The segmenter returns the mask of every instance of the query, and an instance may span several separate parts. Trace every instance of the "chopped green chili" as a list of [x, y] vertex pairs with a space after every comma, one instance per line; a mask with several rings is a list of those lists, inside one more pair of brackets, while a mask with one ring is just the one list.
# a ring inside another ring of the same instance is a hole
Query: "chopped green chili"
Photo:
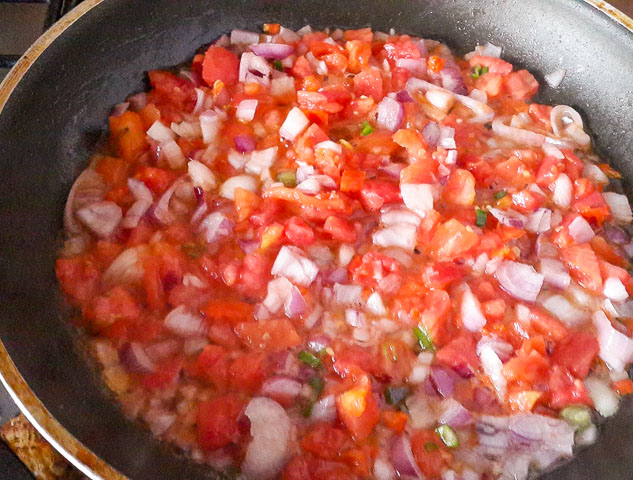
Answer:
[[361, 126], [362, 126], [361, 135], [364, 136], [370, 135], [370, 134], [374, 132], [374, 129], [368, 121], [364, 121]]
[[427, 329], [423, 325], [419, 325], [413, 328], [413, 332], [418, 340], [420, 345], [423, 350], [427, 350], [434, 351], [435, 349], [433, 342]]
[[283, 71], [283, 66], [281, 61], [279, 60], [274, 60], [273, 63], [274, 68], [279, 71]]
[[322, 378], [320, 377], [314, 377], [309, 380], [309, 384], [310, 386], [314, 391], [317, 395], [317, 396], [320, 395], [324, 387], [324, 382]]
[[576, 429], [576, 430], [581, 431], [587, 428], [592, 424], [590, 412], [588, 408], [584, 406], [580, 405], [576, 405], [565, 407], [560, 413], [560, 417]]
[[439, 447], [438, 446], [436, 443], [432, 442], [429, 441], [424, 444], [424, 448], [427, 453], [429, 453], [438, 450]]
[[316, 369], [322, 366], [322, 362], [318, 357], [313, 354], [309, 352], [304, 350], [299, 353], [298, 358], [300, 361], [310, 366], [311, 367]]
[[455, 448], [459, 446], [459, 441], [457, 436], [454, 430], [448, 425], [440, 425], [434, 430], [439, 435], [446, 446], [450, 448]]
[[475, 224], [479, 227], [485, 227], [487, 220], [487, 212], [481, 209], [477, 208], [476, 211], [476, 220]]
[[497, 200], [499, 200], [507, 195], [507, 192], [504, 190], [498, 191], [500, 192], [495, 193], [494, 198]]
[[478, 78], [482, 75], [488, 73], [489, 69], [489, 68], [485, 66], [483, 67], [479, 65], [478, 65], [474, 67], [472, 74], [472, 78]]
[[296, 171], [287, 170], [289, 171], [283, 171], [279, 172], [277, 176], [277, 180], [282, 183], [286, 187], [292, 188], [296, 186]]
[[398, 361], [398, 358], [396, 353], [394, 344], [390, 342], [386, 342], [382, 344], [382, 353], [384, 357], [386, 360], [390, 360], [394, 362]]

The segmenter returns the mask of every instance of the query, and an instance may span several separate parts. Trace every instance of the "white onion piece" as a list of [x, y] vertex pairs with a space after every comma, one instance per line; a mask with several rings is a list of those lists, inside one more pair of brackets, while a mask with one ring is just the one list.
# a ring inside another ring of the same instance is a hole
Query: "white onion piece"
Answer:
[[160, 120], [156, 120], [150, 127], [147, 131], [147, 135], [154, 140], [160, 143], [167, 142], [174, 139], [176, 135], [171, 129], [163, 124]]
[[305, 194], [310, 195], [314, 195], [318, 194], [321, 190], [321, 185], [315, 177], [312, 177], [305, 180], [298, 184], [295, 188]]
[[486, 104], [488, 99], [486, 92], [482, 90], [477, 89], [473, 89], [469, 94], [470, 97], [479, 102]]
[[412, 251], [415, 247], [417, 239], [417, 228], [415, 225], [407, 223], [403, 223], [399, 224], [395, 224], [378, 230], [372, 234], [372, 240], [375, 245], [382, 247], [397, 247], [402, 248], [408, 251]]
[[219, 134], [220, 128], [221, 119], [217, 112], [213, 110], [207, 110], [200, 115], [199, 119], [200, 125], [202, 132], [203, 142], [208, 145], [215, 142]]
[[476, 49], [479, 55], [490, 57], [501, 58], [502, 48], [488, 42], [482, 46], [477, 46]]
[[[199, 122], [190, 122], [184, 121], [178, 124], [172, 121], [170, 128], [180, 137], [184, 138], [188, 140], [194, 140], [198, 139], [202, 137], [202, 131]], [[200, 91], [200, 88], [195, 90]]]
[[615, 220], [627, 223], [633, 222], [633, 214], [627, 196], [625, 195], [612, 192], [606, 192], [602, 194], [610, 209], [612, 215]]
[[177, 420], [177, 415], [174, 413], [162, 408], [152, 408], [146, 412], [143, 416], [144, 421], [148, 424], [153, 435], [159, 436], [165, 433], [173, 424]]
[[627, 291], [623, 283], [617, 278], [611, 277], [606, 279], [604, 283], [603, 294], [608, 298], [614, 301], [618, 302], [622, 302], [626, 300], [629, 296]]
[[459, 402], [451, 398], [442, 401], [443, 412], [438, 419], [439, 424], [447, 424], [454, 428], [460, 428], [471, 424], [473, 420], [471, 413]]
[[613, 415], [617, 412], [619, 404], [619, 397], [606, 382], [596, 377], [589, 377], [582, 381], [594, 404], [596, 410], [605, 418]]
[[253, 193], [257, 191], [258, 185], [258, 180], [250, 175], [238, 175], [228, 179], [220, 186], [220, 195], [227, 199], [234, 200], [234, 192], [236, 188], [241, 188]]
[[564, 208], [568, 208], [571, 203], [573, 186], [571, 181], [565, 173], [561, 173], [557, 178], [554, 183], [554, 187], [553, 198], [554, 203], [560, 207]]
[[559, 146], [569, 146], [565, 141], [546, 136], [526, 129], [516, 128], [505, 124], [507, 117], [502, 117], [500, 118], [496, 118], [492, 123], [492, 128], [493, 132], [500, 136], [517, 144], [538, 147], [548, 143]]
[[507, 210], [502, 210], [495, 208], [489, 208], [489, 212], [503, 225], [516, 228], [524, 228], [525, 224], [528, 220], [527, 217], [511, 209]]
[[428, 184], [417, 184], [403, 183], [400, 187], [402, 197], [405, 204], [408, 208], [422, 216], [424, 216], [429, 211], [433, 209], [434, 194], [435, 186]]
[[64, 226], [67, 233], [76, 235], [82, 232], [82, 228], [75, 218], [75, 211], [90, 204], [102, 200], [105, 193], [105, 184], [102, 178], [95, 170], [88, 168], [82, 172], [73, 184], [69, 193], [64, 212]]
[[574, 124], [582, 128], [583, 124], [582, 118], [578, 112], [570, 106], [564, 105], [557, 105], [552, 110], [550, 114], [550, 121], [552, 126], [552, 130], [555, 135], [560, 137], [569, 126], [569, 125]]
[[477, 354], [480, 358], [481, 363], [485, 373], [490, 379], [500, 400], [505, 398], [507, 390], [507, 382], [502, 372], [503, 364], [494, 350], [488, 345], [483, 345], [478, 348]]
[[293, 286], [289, 294], [286, 298], [284, 304], [284, 309], [285, 315], [289, 318], [297, 318], [306, 313], [308, 307], [306, 302], [304, 298], [299, 289], [295, 286]]
[[405, 208], [389, 206], [381, 210], [381, 222], [383, 225], [390, 226], [401, 224], [401, 223], [419, 226], [421, 222], [421, 218], [410, 210]]
[[539, 271], [543, 276], [545, 283], [560, 290], [566, 290], [570, 284], [571, 278], [564, 264], [558, 260], [552, 258], [544, 257], [540, 259]]
[[438, 146], [447, 149], [456, 149], [456, 144], [454, 138], [454, 134], [455, 132], [454, 128], [441, 125], [439, 127], [439, 133], [440, 131], [439, 137], [437, 143]]
[[570, 236], [573, 238], [576, 243], [585, 243], [590, 241], [595, 235], [593, 230], [591, 226], [582, 216], [578, 215], [570, 223], [568, 227]]
[[462, 322], [466, 329], [472, 332], [479, 332], [486, 325], [486, 319], [481, 310], [481, 306], [479, 301], [473, 293], [468, 285], [464, 283], [464, 288], [460, 310]]
[[531, 265], [524, 264], [517, 262], [505, 260], [500, 264], [496, 270], [495, 275], [501, 287], [509, 294], [518, 299], [533, 302], [535, 301], [541, 289], [543, 282], [543, 276], [535, 271]]
[[280, 397], [288, 399], [294, 399], [301, 391], [303, 385], [296, 380], [286, 377], [273, 377], [266, 380], [262, 386], [261, 395], [278, 398]]
[[212, 171], [204, 164], [196, 160], [192, 160], [188, 162], [188, 173], [192, 181], [193, 185], [201, 188], [205, 191], [210, 191], [216, 187], [216, 180]]
[[330, 140], [326, 140], [319, 143], [314, 146], [314, 150], [316, 151], [320, 149], [326, 149], [331, 150], [339, 154], [343, 153], [342, 152], [342, 145], [338, 143], [334, 142]]
[[386, 315], [387, 312], [381, 297], [378, 292], [373, 292], [367, 300], [367, 309], [372, 313], [377, 316], [381, 316]]
[[363, 313], [353, 309], [346, 309], [345, 314], [345, 319], [346, 323], [352, 327], [357, 328], [362, 328], [366, 327], [366, 319]]
[[[509, 360], [514, 352], [514, 349], [512, 345], [508, 343], [497, 338], [484, 335], [483, 334], [477, 345], [477, 352], [480, 352], [483, 346], [487, 346], [491, 348], [497, 355], [502, 362], [505, 362]], [[522, 305], [519, 306], [523, 307]]]
[[127, 182], [128, 187], [130, 191], [136, 200], [142, 200], [147, 202], [152, 203], [153, 199], [153, 195], [151, 191], [143, 182], [138, 180], [134, 178], [129, 178]]
[[228, 162], [237, 170], [242, 169], [250, 159], [250, 153], [246, 153], [244, 154], [240, 153], [235, 150], [230, 150], [227, 156]]
[[298, 285], [307, 287], [313, 282], [319, 271], [317, 265], [304, 255], [304, 253], [299, 248], [290, 246], [283, 246], [279, 252], [272, 267], [271, 274], [275, 276], [283, 276], [291, 280]]
[[393, 131], [397, 130], [404, 117], [404, 110], [402, 104], [395, 100], [389, 97], [384, 97], [378, 105], [377, 108], [377, 124], [393, 132]]
[[609, 184], [609, 179], [605, 173], [595, 164], [589, 163], [585, 164], [583, 169], [582, 176], [588, 178], [592, 183], [603, 186]]
[[211, 244], [219, 241], [231, 235], [232, 231], [232, 225], [229, 219], [222, 212], [213, 212], [206, 217], [201, 223], [199, 227], [199, 231], [202, 232], [207, 243]]
[[125, 217], [122, 219], [121, 224], [122, 228], [128, 229], [132, 229], [137, 227], [141, 219], [152, 205], [152, 201], [141, 200], [137, 200], [127, 211]]
[[164, 319], [164, 323], [166, 328], [173, 333], [179, 336], [184, 337], [202, 336], [207, 334], [207, 328], [204, 321], [201, 316], [188, 310], [184, 305], [180, 305], [172, 310]]
[[544, 208], [540, 208], [528, 215], [525, 227], [528, 231], [539, 234], [540, 233], [544, 233], [550, 230], [551, 226], [551, 218], [552, 214], [551, 210]]
[[93, 233], [102, 238], [108, 237], [114, 232], [122, 218], [122, 210], [116, 203], [109, 201], [101, 201], [89, 205], [80, 209], [76, 212], [77, 219]]
[[443, 90], [433, 89], [426, 92], [425, 96], [428, 102], [446, 114], [452, 108], [455, 103], [455, 98], [453, 94]]
[[337, 303], [342, 305], [355, 306], [359, 307], [363, 305], [362, 291], [362, 287], [359, 285], [343, 285], [336, 282], [333, 288], [335, 296]]
[[250, 49], [257, 55], [267, 59], [273, 59], [280, 60], [285, 58], [292, 54], [294, 50], [294, 47], [290, 45], [277, 43], [261, 43], [259, 44], [250, 45]]
[[590, 317], [588, 312], [577, 308], [562, 295], [555, 294], [550, 296], [540, 303], [549, 312], [563, 322], [567, 326], [573, 328], [577, 328], [587, 323]]
[[254, 118], [256, 110], [258, 104], [258, 100], [254, 99], [246, 99], [241, 101], [236, 110], [235, 116], [239, 120], [246, 122], [250, 122]]
[[278, 147], [274, 146], [263, 150], [255, 150], [250, 153], [250, 158], [245, 166], [245, 171], [252, 174], [259, 175], [265, 170], [271, 167], [277, 155]]
[[551, 156], [557, 159], [562, 160], [565, 158], [564, 154], [562, 153], [560, 149], [552, 145], [548, 144], [544, 144], [542, 147], [543, 152], [548, 156]]
[[558, 69], [544, 76], [545, 81], [549, 86], [553, 88], [557, 88], [562, 82], [566, 74], [566, 70], [562, 69]]
[[257, 33], [236, 29], [233, 29], [230, 34], [230, 43], [234, 45], [237, 44], [251, 44], [259, 42], [259, 34]]
[[166, 190], [156, 204], [153, 213], [155, 218], [162, 223], [166, 225], [175, 221], [174, 214], [170, 210], [170, 203], [171, 199], [175, 192], [180, 186], [182, 182], [182, 179], [178, 179]]
[[283, 77], [273, 78], [271, 82], [270, 91], [271, 95], [278, 97], [282, 97], [287, 95], [294, 94], [295, 90], [294, 78], [289, 76], [285, 76]]
[[105, 270], [101, 280], [102, 284], [107, 287], [119, 284], [132, 285], [138, 284], [142, 281], [144, 270], [141, 258], [146, 252], [147, 246], [138, 246], [129, 248], [120, 253], [112, 262], [109, 267]]
[[333, 422], [337, 417], [337, 411], [336, 406], [335, 399], [334, 395], [329, 395], [322, 398], [315, 403], [311, 411], [310, 419], [314, 421]]
[[437, 86], [429, 82], [416, 78], [411, 78], [407, 81], [406, 88], [410, 93], [412, 93], [417, 90], [421, 90], [425, 91], [432, 90], [440, 90], [448, 93], [454, 96], [454, 98], [472, 111], [476, 115], [469, 121], [476, 123], [485, 123], [489, 122], [494, 118], [495, 112], [487, 105], [485, 103], [479, 102], [470, 97], [454, 93], [446, 89]]
[[303, 112], [297, 107], [293, 107], [289, 112], [279, 131], [280, 136], [285, 139], [293, 142], [297, 136], [309, 125], [309, 121]]
[[145, 351], [142, 345], [136, 342], [132, 342], [126, 346], [121, 353], [121, 360], [130, 372], [135, 373], [152, 373], [155, 369], [155, 365]]
[[167, 160], [168, 165], [172, 169], [179, 169], [183, 167], [187, 161], [180, 147], [176, 141], [171, 139], [167, 141], [160, 144], [161, 153]]
[[627, 364], [633, 361], [633, 340], [614, 328], [609, 320], [602, 311], [596, 311], [593, 316], [593, 322], [597, 330], [600, 349], [599, 356], [607, 365], [611, 369], [617, 371], [623, 371]]
[[272, 280], [268, 283], [267, 290], [267, 295], [262, 303], [270, 313], [274, 314], [278, 312], [284, 304], [294, 286], [289, 280], [284, 277], [280, 277]]
[[377, 480], [396, 480], [396, 473], [390, 462], [386, 458], [379, 457], [374, 461], [373, 470], [374, 475]]
[[292, 423], [283, 407], [273, 400], [263, 397], [255, 397], [248, 404], [245, 410], [245, 415], [250, 419], [250, 431], [252, 439], [247, 448], [246, 455], [241, 467], [241, 471], [247, 478], [260, 479], [269, 479], [275, 477], [283, 467], [291, 454], [290, 445], [292, 429]]

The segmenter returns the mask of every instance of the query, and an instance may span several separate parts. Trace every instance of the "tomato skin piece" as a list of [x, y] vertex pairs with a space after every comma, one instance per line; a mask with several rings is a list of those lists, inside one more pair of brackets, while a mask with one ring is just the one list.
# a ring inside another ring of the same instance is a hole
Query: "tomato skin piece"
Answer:
[[381, 280], [389, 274], [395, 274], [400, 275], [401, 267], [397, 261], [390, 257], [381, 253], [373, 251], [369, 251], [365, 255], [354, 257], [348, 266], [348, 272], [353, 282], [361, 285], [367, 288], [377, 288]]
[[199, 404], [197, 415], [197, 424], [198, 442], [203, 450], [209, 451], [226, 446], [239, 440], [240, 434], [238, 424], [239, 417], [245, 407], [245, 403], [240, 397], [231, 394], [227, 394]]
[[345, 243], [354, 243], [356, 240], [356, 232], [353, 226], [349, 224], [346, 220], [336, 216], [329, 216], [324, 223], [324, 231], [331, 235], [333, 239]]
[[314, 242], [315, 236], [313, 229], [301, 219], [295, 216], [289, 219], [286, 223], [284, 229], [284, 235], [292, 244], [300, 246], [309, 245]]
[[281, 319], [277, 320], [273, 319], [262, 322], [246, 322], [238, 324], [235, 328], [235, 332], [246, 345], [252, 349], [270, 352], [280, 351], [300, 345], [302, 340], [289, 320], [285, 319]]
[[343, 430], [324, 423], [317, 423], [300, 441], [301, 448], [305, 451], [311, 453], [316, 456], [324, 459], [333, 460], [337, 459], [346, 443], [349, 443], [349, 437]]
[[512, 64], [509, 63], [499, 58], [479, 55], [474, 55], [469, 61], [469, 65], [472, 67], [479, 66], [484, 67], [488, 67], [490, 73], [504, 75], [506, 75], [512, 72], [513, 68]]
[[370, 391], [365, 392], [365, 408], [363, 412], [360, 416], [356, 416], [351, 412], [346, 409], [341, 399], [342, 396], [337, 396], [336, 401], [337, 409], [339, 417], [350, 433], [355, 441], [359, 442], [367, 438], [372, 432], [379, 419], [380, 415], [379, 409], [376, 401]]
[[226, 85], [234, 85], [238, 83], [239, 77], [239, 60], [237, 55], [222, 47], [215, 46], [211, 46], [207, 49], [202, 66], [202, 76], [204, 80], [209, 86], [213, 86], [216, 80], [220, 80]]
[[470, 228], [465, 226], [457, 220], [451, 219], [438, 227], [431, 240], [430, 248], [430, 252], [434, 259], [441, 261], [447, 261], [452, 260], [476, 246], [479, 242], [479, 236]]
[[379, 72], [369, 68], [361, 71], [361, 72], [354, 76], [353, 83], [353, 90], [356, 95], [359, 96], [365, 95], [374, 99], [374, 101], [379, 102], [383, 97], [383, 81]]
[[[432, 430], [419, 430], [414, 432], [411, 438], [411, 447], [413, 455], [418, 467], [427, 478], [437, 479], [441, 478], [442, 470], [449, 465], [452, 456], [439, 436]], [[430, 449], [426, 446], [429, 443], [435, 444], [438, 448], [436, 449]]]
[[581, 380], [574, 378], [566, 368], [556, 365], [551, 369], [549, 381], [549, 404], [551, 408], [557, 409], [561, 409], [567, 406], [572, 405], [583, 404], [592, 407], [593, 403]]
[[64, 292], [77, 304], [81, 304], [88, 301], [94, 294], [97, 290], [101, 274], [94, 263], [93, 259], [88, 256], [74, 256], [76, 257], [61, 258], [56, 261], [55, 271], [61, 287]]
[[384, 206], [389, 204], [400, 203], [401, 201], [399, 185], [394, 182], [392, 182], [385, 180], [366, 180], [360, 192], [361, 200], [365, 209], [373, 211], [378, 210]]
[[92, 321], [93, 325], [98, 329], [106, 327], [117, 321], [132, 322], [138, 319], [141, 314], [140, 308], [133, 296], [129, 293], [125, 287], [118, 285], [104, 294], [92, 298], [90, 306], [83, 311], [84, 316]]
[[569, 246], [561, 250], [562, 260], [568, 264], [572, 277], [584, 287], [593, 292], [598, 293], [602, 292], [603, 283], [600, 271], [599, 263], [596, 255], [589, 244], [582, 244]]
[[475, 374], [479, 367], [480, 363], [476, 353], [476, 341], [471, 335], [463, 334], [453, 339], [436, 353], [435, 358], [437, 362], [442, 363], [450, 367], [463, 377], [469, 377]]
[[539, 87], [538, 81], [534, 78], [532, 74], [526, 70], [520, 70], [509, 74], [504, 77], [504, 90], [513, 98], [519, 100], [524, 100], [529, 98], [536, 93]]
[[445, 201], [458, 205], [465, 206], [473, 205], [475, 198], [475, 189], [476, 181], [474, 175], [467, 170], [461, 169], [456, 169], [451, 173], [442, 193], [442, 196]]
[[235, 389], [250, 395], [256, 394], [261, 387], [265, 375], [264, 366], [264, 358], [263, 354], [257, 353], [247, 353], [234, 360], [228, 370], [230, 385]]
[[557, 346], [552, 356], [552, 360], [553, 364], [558, 365], [568, 370], [577, 378], [581, 379], [585, 378], [588, 374], [594, 359], [598, 355], [599, 349], [598, 341], [594, 335], [580, 331], [571, 333], [562, 343]]

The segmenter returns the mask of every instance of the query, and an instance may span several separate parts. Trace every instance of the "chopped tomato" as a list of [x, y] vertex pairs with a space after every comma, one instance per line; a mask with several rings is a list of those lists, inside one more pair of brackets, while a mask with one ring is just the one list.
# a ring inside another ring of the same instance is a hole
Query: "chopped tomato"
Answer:
[[78, 257], [61, 258], [57, 260], [55, 269], [57, 277], [64, 292], [72, 298], [76, 302], [83, 303], [89, 300], [97, 290], [100, 278], [100, 273], [92, 259], [87, 256], [76, 256]]
[[239, 440], [240, 433], [238, 423], [239, 417], [245, 407], [245, 403], [239, 396], [229, 394], [228, 395], [220, 396], [208, 401], [203, 402], [199, 405], [197, 415], [197, 426], [198, 440], [200, 445], [204, 450], [208, 451], [229, 445]]
[[301, 448], [305, 451], [311, 453], [320, 458], [333, 460], [338, 458], [345, 445], [350, 442], [348, 435], [342, 430], [324, 423], [317, 423], [300, 441]]
[[476, 352], [476, 341], [471, 335], [462, 335], [453, 339], [443, 347], [436, 352], [435, 360], [452, 368], [458, 373], [463, 376], [472, 376], [478, 369], [480, 364]]
[[285, 223], [284, 234], [291, 243], [301, 246], [309, 245], [313, 242], [315, 237], [313, 229], [306, 223], [298, 217], [292, 217]]
[[351, 434], [354, 440], [359, 441], [366, 439], [372, 432], [380, 417], [378, 406], [371, 392], [363, 388], [354, 388], [337, 397], [336, 402], [339, 417]]
[[443, 199], [448, 202], [453, 204], [465, 206], [472, 205], [475, 199], [475, 189], [476, 181], [473, 175], [468, 170], [460, 169], [456, 169], [451, 174], [446, 184], [442, 193]]
[[136, 300], [125, 287], [118, 285], [104, 294], [94, 297], [89, 307], [83, 312], [86, 317], [91, 320], [94, 326], [98, 329], [106, 327], [118, 321], [132, 322], [138, 319], [141, 314], [141, 310]]
[[346, 243], [354, 243], [356, 240], [356, 232], [353, 226], [343, 219], [336, 216], [329, 216], [324, 223], [324, 231], [331, 235], [333, 239]]
[[109, 121], [110, 131], [110, 144], [117, 155], [129, 162], [134, 161], [147, 147], [146, 134], [144, 126], [140, 116], [136, 113], [129, 110], [118, 116], [111, 116]]
[[561, 250], [562, 259], [568, 264], [571, 274], [575, 280], [590, 291], [598, 293], [602, 292], [603, 281], [601, 276], [599, 263], [596, 255], [590, 245], [586, 244], [568, 246]]
[[286, 319], [276, 319], [259, 322], [245, 322], [238, 324], [235, 328], [236, 333], [244, 343], [245, 345], [254, 350], [260, 350], [269, 352], [274, 351], [279, 351], [299, 345], [301, 342], [301, 338], [290, 321]]
[[504, 77], [504, 86], [505, 90], [511, 97], [519, 100], [523, 100], [528, 98], [535, 94], [539, 86], [538, 81], [533, 76], [533, 75], [526, 70], [520, 70], [509, 74]]
[[362, 188], [360, 192], [362, 202], [364, 207], [369, 210], [378, 210], [385, 205], [401, 202], [400, 191], [399, 185], [394, 182], [383, 180], [366, 180], [363, 184]]
[[208, 85], [213, 86], [216, 81], [220, 81], [227, 85], [235, 85], [238, 81], [239, 60], [236, 54], [222, 47], [210, 46], [205, 53], [202, 69], [202, 76], [204, 80]]
[[411, 449], [417, 465], [424, 475], [432, 479], [440, 478], [443, 470], [450, 464], [451, 456], [440, 437], [432, 430], [416, 430], [411, 437]]
[[582, 404], [592, 406], [593, 404], [581, 380], [574, 378], [566, 368], [556, 365], [551, 370], [549, 381], [549, 394], [550, 392], [549, 404], [552, 408], [561, 409], [569, 405]]
[[597, 355], [599, 351], [598, 341], [594, 335], [582, 331], [571, 333], [561, 344], [557, 346], [552, 356], [552, 363], [565, 368], [578, 378], [582, 379], [587, 376], [594, 359]]
[[237, 358], [232, 363], [228, 370], [229, 382], [234, 389], [241, 391], [247, 394], [253, 395], [258, 392], [264, 379], [264, 357], [261, 353], [248, 353]]
[[354, 93], [358, 96], [366, 95], [366, 96], [371, 97], [376, 101], [380, 101], [383, 96], [383, 81], [379, 71], [367, 68], [363, 70], [353, 77]]
[[201, 310], [210, 322], [217, 322], [231, 324], [233, 325], [241, 322], [248, 321], [252, 318], [254, 309], [253, 305], [242, 301], [232, 300], [212, 299]]
[[479, 241], [479, 236], [469, 227], [465, 226], [455, 219], [451, 219], [439, 226], [432, 238], [430, 248], [431, 255], [438, 261], [447, 261], [452, 260], [476, 246]]
[[401, 270], [400, 264], [392, 258], [386, 255], [374, 251], [370, 251], [361, 257], [357, 256], [351, 261], [348, 267], [348, 271], [350, 276], [354, 282], [362, 285], [368, 288], [377, 288], [381, 280], [391, 274], [399, 275]]
[[479, 55], [475, 55], [469, 59], [469, 63], [471, 67], [481, 66], [482, 67], [488, 67], [488, 72], [495, 74], [506, 75], [512, 72], [513, 68], [512, 64], [509, 63], [499, 58]]

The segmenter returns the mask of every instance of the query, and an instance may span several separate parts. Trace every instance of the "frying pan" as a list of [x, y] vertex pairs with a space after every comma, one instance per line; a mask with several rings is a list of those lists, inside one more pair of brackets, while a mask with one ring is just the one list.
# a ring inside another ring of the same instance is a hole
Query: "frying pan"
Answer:
[[[22, 58], [0, 87], [0, 370], [4, 384], [27, 417], [54, 446], [91, 478], [186, 479], [219, 478], [213, 472], [184, 458], [169, 447], [153, 439], [147, 429], [124, 419], [82, 352], [68, 319], [71, 314], [59, 294], [54, 274], [64, 202], [75, 176], [86, 165], [89, 153], [105, 127], [110, 107], [131, 93], [146, 88], [143, 71], [170, 66], [191, 58], [197, 48], [233, 28], [256, 29], [265, 22], [278, 22], [295, 29], [303, 26], [357, 28], [368, 26], [385, 31], [393, 27], [398, 31], [443, 40], [461, 54], [486, 41], [504, 46], [504, 58], [542, 78], [548, 72], [564, 67], [568, 72], [560, 89], [543, 88], [537, 101], [572, 105], [583, 114], [598, 152], [625, 175], [625, 188], [633, 182], [633, 81], [633, 21], [599, 0], [317, 0], [186, 0], [87, 0], [47, 32]], [[574, 460], [543, 477], [549, 479], [630, 479], [633, 471], [633, 403], [628, 398], [617, 415], [606, 422], [597, 443], [581, 451]]]

